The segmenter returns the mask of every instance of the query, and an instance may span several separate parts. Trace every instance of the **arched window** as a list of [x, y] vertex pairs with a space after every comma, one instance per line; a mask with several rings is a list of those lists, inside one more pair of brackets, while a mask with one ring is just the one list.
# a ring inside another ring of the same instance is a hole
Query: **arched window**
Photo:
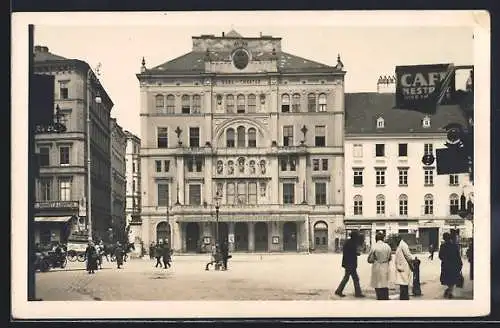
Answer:
[[251, 148], [255, 148], [256, 146], [256, 129], [254, 128], [249, 128], [248, 131], [248, 147]]
[[193, 113], [200, 113], [201, 111], [201, 99], [200, 95], [194, 95], [193, 98]]
[[308, 111], [311, 112], [316, 112], [316, 95], [313, 93], [309, 93], [307, 97]]
[[283, 94], [281, 98], [281, 112], [289, 112], [290, 110], [290, 96], [287, 94]]
[[450, 211], [450, 215], [454, 215], [458, 214], [459, 210], [459, 197], [456, 193], [450, 195], [449, 200]]
[[380, 194], [376, 196], [376, 211], [377, 215], [385, 215], [385, 196]]
[[164, 110], [164, 96], [162, 95], [156, 95], [155, 100], [155, 104], [156, 112], [158, 113], [162, 113]]
[[167, 113], [172, 114], [175, 112], [175, 96], [170, 94], [170, 95], [167, 96]]
[[401, 194], [399, 197], [399, 215], [402, 216], [407, 216], [408, 214], [408, 196], [404, 194]]
[[248, 94], [248, 112], [251, 113], [255, 113], [256, 111], [256, 96], [254, 94], [250, 94], [249, 96]]
[[424, 214], [427, 215], [433, 215], [433, 208], [434, 204], [433, 199], [433, 195], [429, 194], [426, 194], [424, 197]]
[[319, 95], [319, 111], [321, 112], [325, 112], [327, 109], [327, 99], [326, 94], [323, 94], [323, 93]]
[[300, 112], [300, 105], [301, 97], [299, 93], [294, 93], [292, 97], [292, 112]]
[[377, 118], [377, 128], [384, 128], [385, 126], [385, 122], [383, 118], [382, 117], [378, 117], [380, 118]]
[[363, 213], [363, 205], [362, 196], [360, 195], [356, 195], [353, 200], [354, 204], [354, 215], [362, 215]]
[[237, 147], [241, 147], [242, 148], [246, 147], [245, 142], [245, 129], [243, 126], [239, 126], [237, 129]]
[[245, 113], [245, 96], [242, 94], [241, 94], [237, 96], [237, 113]]
[[183, 95], [181, 99], [182, 107], [182, 113], [185, 114], [190, 114], [191, 110], [190, 103], [190, 96], [186, 95]]
[[235, 146], [235, 132], [233, 128], [228, 128], [226, 132], [226, 144], [227, 148], [234, 148]]
[[226, 98], [226, 112], [229, 113], [234, 113], [234, 96], [232, 95], [227, 95]]

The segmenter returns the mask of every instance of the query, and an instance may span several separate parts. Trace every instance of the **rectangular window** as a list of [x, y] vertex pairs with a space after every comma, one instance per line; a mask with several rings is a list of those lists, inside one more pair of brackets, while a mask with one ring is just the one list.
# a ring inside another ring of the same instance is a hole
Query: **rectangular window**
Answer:
[[451, 198], [450, 201], [450, 215], [454, 215], [458, 214], [459, 210], [459, 199], [457, 198]]
[[257, 203], [257, 183], [255, 182], [252, 182], [248, 183], [248, 203], [252, 205], [256, 205]]
[[199, 127], [192, 127], [190, 128], [189, 129], [189, 139], [190, 147], [199, 147], [200, 142]]
[[363, 145], [361, 144], [354, 144], [353, 147], [353, 157], [356, 158], [362, 158], [363, 156]]
[[433, 186], [434, 170], [432, 169], [425, 169], [424, 172], [424, 185], [427, 186]]
[[40, 147], [39, 150], [39, 163], [40, 167], [43, 167], [50, 166], [50, 151], [49, 147]]
[[164, 160], [164, 172], [169, 172], [170, 168], [170, 160]]
[[290, 165], [290, 171], [296, 171], [296, 159], [292, 159], [289, 161]]
[[312, 161], [313, 167], [313, 171], [319, 171], [320, 166], [319, 162], [320, 164], [320, 160], [318, 159], [313, 159]]
[[402, 216], [407, 216], [408, 214], [408, 200], [406, 199], [400, 199], [399, 202], [399, 215]]
[[300, 94], [294, 94], [292, 97], [292, 112], [300, 112]]
[[69, 165], [70, 163], [70, 147], [66, 146], [62, 146], [59, 148], [60, 152], [60, 165]]
[[155, 98], [155, 102], [156, 112], [159, 113], [163, 112], [164, 108], [164, 96], [162, 95], [157, 95]]
[[69, 95], [68, 82], [66, 81], [62, 82], [60, 82], [60, 99], [69, 99]]
[[[168, 95], [167, 98], [167, 113], [172, 114], [174, 114], [175, 110], [175, 96], [173, 95]], [[135, 150], [134, 152], [136, 152]]]
[[459, 184], [459, 178], [458, 174], [450, 174], [449, 177], [449, 185], [454, 186], [460, 185]]
[[226, 192], [227, 198], [227, 204], [231, 205], [235, 204], [235, 187], [234, 183], [230, 182], [232, 183], [227, 183], [226, 189], [227, 188]]
[[295, 202], [294, 196], [295, 192], [295, 184], [291, 183], [283, 183], [283, 204], [294, 204]]
[[194, 95], [193, 98], [193, 113], [199, 114], [201, 111], [201, 97], [198, 95]]
[[363, 213], [363, 208], [362, 199], [360, 198], [356, 199], [355, 197], [354, 204], [354, 215], [362, 215]]
[[384, 157], [385, 155], [385, 144], [376, 144], [376, 157]]
[[283, 126], [283, 146], [293, 146], [293, 126]]
[[363, 184], [363, 170], [354, 170], [354, 178], [353, 182], [354, 186], [362, 186]]
[[316, 112], [316, 95], [314, 94], [309, 94], [307, 98], [308, 113], [309, 112]]
[[237, 98], [237, 113], [245, 113], [245, 96], [243, 95], [238, 95]]
[[381, 198], [380, 198], [376, 200], [376, 214], [379, 215], [384, 215], [385, 213], [385, 199]]
[[157, 130], [157, 144], [158, 148], [168, 148], [168, 128], [164, 127], [158, 127]]
[[287, 160], [286, 158], [282, 158], [281, 160], [280, 158], [280, 165], [281, 171], [287, 171]]
[[71, 178], [60, 178], [59, 181], [59, 200], [64, 201], [70, 201], [71, 199]]
[[196, 172], [202, 172], [203, 162], [202, 157], [197, 157], [195, 160], [195, 166]]
[[408, 169], [399, 169], [398, 175], [399, 185], [400, 186], [407, 186], [408, 184]]
[[132, 172], [135, 173], [136, 173], [136, 164], [134, 161], [132, 164]]
[[183, 95], [181, 99], [181, 110], [183, 114], [190, 114], [190, 97], [187, 95]]
[[323, 171], [327, 171], [328, 169], [328, 159], [322, 159], [322, 169]]
[[189, 187], [189, 204], [192, 205], [201, 205], [201, 185], [199, 184], [190, 184]]
[[234, 96], [232, 95], [228, 95], [226, 98], [226, 109], [227, 113], [234, 113], [234, 104], [235, 106], [234, 100]]
[[315, 129], [315, 146], [318, 147], [322, 147], [326, 146], [326, 139], [325, 130], [325, 126], [316, 126]]
[[256, 111], [256, 96], [254, 95], [249, 95], [248, 98], [248, 112], [251, 113], [255, 113]]
[[39, 180], [40, 192], [38, 200], [41, 201], [48, 201], [52, 200], [52, 180], [50, 179], [41, 179]]
[[161, 183], [163, 184], [157, 184], [157, 202], [158, 206], [168, 206], [169, 202], [169, 185], [165, 183]]
[[237, 185], [237, 204], [242, 205], [247, 203], [247, 192], [246, 188], [247, 186], [245, 182], [239, 182]]
[[433, 215], [433, 199], [426, 199], [424, 202], [424, 214], [427, 215]]
[[316, 183], [315, 184], [315, 201], [316, 205], [326, 205], [326, 183], [322, 182], [318, 182]]
[[408, 144], [404, 143], [400, 143], [398, 147], [398, 156], [401, 157], [407, 157], [408, 155]]
[[155, 162], [156, 172], [158, 173], [162, 171], [162, 165], [161, 160], [155, 160]]
[[433, 154], [433, 144], [426, 143], [425, 145], [424, 143], [424, 154]]
[[385, 186], [385, 178], [386, 170], [384, 169], [376, 169], [376, 185], [379, 186]]

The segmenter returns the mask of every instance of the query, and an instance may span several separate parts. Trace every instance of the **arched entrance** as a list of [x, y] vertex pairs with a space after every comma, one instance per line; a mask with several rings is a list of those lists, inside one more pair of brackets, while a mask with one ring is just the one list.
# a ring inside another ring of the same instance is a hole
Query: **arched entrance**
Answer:
[[[219, 232], [219, 236], [218, 240], [221, 245], [225, 242], [228, 242], [228, 231], [229, 233], [228, 224], [225, 222], [219, 222], [219, 228], [218, 226]], [[215, 237], [215, 232], [214, 235]], [[217, 229], [216, 227], [215, 229]]]
[[317, 252], [327, 252], [328, 250], [328, 226], [326, 222], [322, 221], [319, 221], [315, 223], [314, 228], [314, 250]]
[[186, 226], [186, 251], [189, 252], [197, 252], [198, 250], [198, 246], [200, 239], [200, 231], [198, 223], [194, 222], [188, 222]]
[[235, 228], [234, 249], [236, 251], [248, 251], [248, 227], [247, 223], [243, 222], [239, 222], [235, 224]]
[[255, 233], [254, 234], [255, 238], [254, 243], [255, 247], [255, 251], [260, 252], [267, 252], [268, 250], [268, 230], [267, 223], [263, 222], [257, 222], [254, 229]]
[[170, 227], [168, 223], [164, 221], [163, 221], [159, 223], [156, 228], [156, 242], [158, 243], [160, 239], [164, 242], [167, 241], [169, 242], [167, 243], [171, 243], [171, 240]]
[[295, 222], [286, 222], [283, 227], [283, 245], [284, 251], [297, 251], [297, 226]]

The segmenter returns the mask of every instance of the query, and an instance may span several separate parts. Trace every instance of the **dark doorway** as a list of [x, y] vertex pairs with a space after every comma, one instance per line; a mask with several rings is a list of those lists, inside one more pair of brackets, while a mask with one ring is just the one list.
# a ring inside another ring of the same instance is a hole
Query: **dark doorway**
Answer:
[[319, 221], [315, 223], [314, 228], [314, 251], [317, 252], [327, 252], [328, 250], [328, 226], [326, 222], [323, 221]]
[[163, 221], [158, 224], [156, 228], [156, 240], [157, 244], [161, 239], [162, 241], [163, 242], [167, 242], [170, 244], [171, 242], [170, 227], [167, 222]]
[[234, 242], [235, 240], [234, 249], [236, 251], [248, 251], [248, 224], [244, 222], [239, 222], [235, 224], [235, 235]]
[[283, 245], [284, 251], [297, 251], [297, 226], [295, 222], [286, 222], [283, 227]]
[[436, 250], [438, 248], [440, 244], [439, 239], [439, 228], [419, 228], [419, 234], [418, 243], [422, 246], [422, 250], [427, 252], [431, 244], [432, 245], [433, 245]]
[[268, 250], [268, 230], [267, 223], [263, 222], [257, 222], [255, 225], [255, 251], [262, 252], [267, 252]]
[[228, 242], [228, 231], [229, 233], [228, 224], [225, 222], [219, 222], [219, 228], [218, 226], [219, 234], [218, 242], [219, 242], [221, 246], [223, 244], [221, 243]]
[[198, 245], [200, 237], [200, 231], [198, 223], [192, 222], [186, 224], [186, 251], [189, 252], [197, 252], [198, 250]]

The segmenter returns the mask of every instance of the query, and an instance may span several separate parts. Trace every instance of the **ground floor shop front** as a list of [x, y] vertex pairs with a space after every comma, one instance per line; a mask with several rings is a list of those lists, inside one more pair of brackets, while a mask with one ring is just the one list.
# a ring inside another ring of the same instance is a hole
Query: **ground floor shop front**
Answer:
[[442, 235], [446, 232], [451, 233], [455, 236], [458, 243], [465, 243], [472, 237], [473, 231], [472, 221], [459, 218], [446, 218], [424, 219], [420, 218], [401, 220], [382, 220], [378, 218], [371, 220], [367, 219], [361, 220], [358, 218], [346, 218], [345, 223], [345, 238], [347, 238], [352, 231], [357, 230], [364, 236], [364, 243], [365, 249], [369, 249], [375, 242], [375, 234], [380, 231], [387, 236], [397, 234], [404, 236], [408, 244], [416, 251], [428, 251], [431, 245], [438, 248], [442, 241]]
[[218, 222], [216, 218], [207, 219], [194, 217], [171, 217], [168, 221], [164, 218], [142, 218], [142, 241], [145, 246], [153, 242], [168, 241], [175, 251], [193, 253], [210, 251], [212, 244], [227, 242], [231, 252], [331, 252], [335, 251], [336, 240], [340, 238], [338, 224], [342, 222], [342, 216], [326, 216], [320, 217], [298, 216], [288, 216], [280, 217], [252, 215], [246, 215], [237, 217], [230, 217]]

